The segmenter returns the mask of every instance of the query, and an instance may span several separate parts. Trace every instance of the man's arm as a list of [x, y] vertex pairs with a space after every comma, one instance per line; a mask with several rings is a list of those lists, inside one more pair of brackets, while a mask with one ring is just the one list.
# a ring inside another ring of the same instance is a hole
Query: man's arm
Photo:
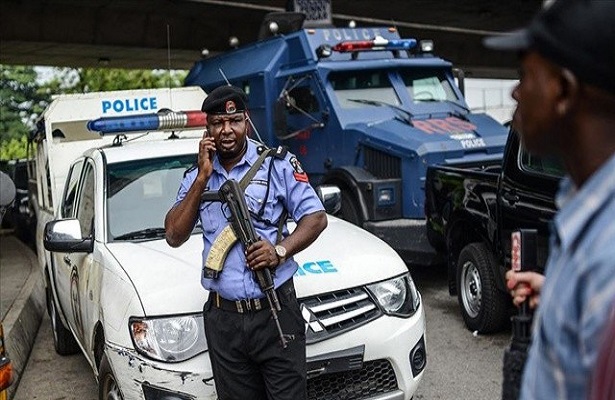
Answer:
[[195, 180], [183, 199], [168, 212], [165, 218], [166, 241], [172, 247], [178, 247], [182, 244], [189, 238], [199, 216], [199, 211], [202, 193], [205, 189], [208, 181], [213, 171], [213, 166], [212, 161], [215, 150], [214, 140], [205, 133], [199, 144], [198, 165], [198, 172]]
[[198, 177], [193, 183], [186, 195], [179, 203], [169, 210], [165, 218], [165, 235], [167, 243], [172, 247], [178, 247], [182, 244], [189, 238], [199, 216], [198, 212], [201, 199], [201, 194], [206, 186], [206, 181], [204, 181]]
[[[325, 211], [319, 211], [303, 216], [297, 223], [295, 230], [288, 236], [282, 240], [279, 244], [286, 248], [287, 252], [286, 258], [289, 258], [307, 247], [313, 243], [327, 226], [327, 217]], [[254, 270], [259, 270], [265, 268], [272, 268], [277, 266], [279, 261], [275, 251], [274, 245], [265, 240], [260, 240], [249, 247], [247, 251], [247, 262], [249, 267]]]

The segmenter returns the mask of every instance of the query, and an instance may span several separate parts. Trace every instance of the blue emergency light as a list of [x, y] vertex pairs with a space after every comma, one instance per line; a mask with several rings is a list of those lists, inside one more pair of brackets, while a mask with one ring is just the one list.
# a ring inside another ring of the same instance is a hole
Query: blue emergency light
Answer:
[[201, 111], [193, 111], [177, 112], [169, 111], [155, 113], [113, 117], [105, 117], [88, 121], [87, 125], [87, 129], [91, 131], [98, 132], [102, 135], [123, 132], [144, 131], [167, 130], [206, 126], [206, 114]]
[[337, 44], [332, 47], [332, 50], [340, 53], [364, 51], [406, 51], [415, 47], [417, 43], [416, 39], [411, 38], [409, 39], [386, 39], [381, 36], [377, 36], [371, 40], [348, 41], [344, 41]]

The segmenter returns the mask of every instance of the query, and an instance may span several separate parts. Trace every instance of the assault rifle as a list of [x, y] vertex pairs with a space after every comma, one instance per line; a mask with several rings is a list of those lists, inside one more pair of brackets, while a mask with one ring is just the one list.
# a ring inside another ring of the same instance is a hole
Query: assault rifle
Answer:
[[[231, 215], [230, 224], [235, 235], [245, 249], [259, 240], [251, 220], [243, 192], [237, 180], [229, 179], [220, 187], [219, 192], [220, 199], [227, 205]], [[275, 290], [273, 278], [270, 269], [266, 268], [255, 272], [256, 279], [260, 288], [266, 296], [269, 304], [273, 319], [277, 328], [283, 349], [287, 347], [287, 340], [281, 328], [277, 312], [281, 310], [280, 304]]]

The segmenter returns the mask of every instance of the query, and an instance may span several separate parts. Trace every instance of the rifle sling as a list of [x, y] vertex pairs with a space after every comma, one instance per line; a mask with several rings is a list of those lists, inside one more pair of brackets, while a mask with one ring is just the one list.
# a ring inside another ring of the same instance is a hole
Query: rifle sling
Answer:
[[[258, 171], [266, 158], [269, 156], [274, 156], [276, 152], [276, 148], [270, 148], [263, 151], [255, 162], [245, 175], [239, 180], [239, 185], [244, 192], [247, 187]], [[201, 194], [201, 201], [217, 202], [221, 201], [218, 191], [206, 191]], [[278, 226], [276, 243], [280, 242], [282, 238], [282, 231], [288, 215], [286, 209], [284, 209], [278, 222]]]

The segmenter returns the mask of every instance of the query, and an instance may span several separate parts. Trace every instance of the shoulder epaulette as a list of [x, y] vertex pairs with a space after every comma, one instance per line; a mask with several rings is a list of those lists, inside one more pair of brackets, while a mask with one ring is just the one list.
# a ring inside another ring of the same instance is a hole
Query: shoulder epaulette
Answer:
[[286, 146], [278, 146], [274, 151], [273, 157], [280, 159], [284, 159], [286, 156], [288, 152], [288, 150]]

